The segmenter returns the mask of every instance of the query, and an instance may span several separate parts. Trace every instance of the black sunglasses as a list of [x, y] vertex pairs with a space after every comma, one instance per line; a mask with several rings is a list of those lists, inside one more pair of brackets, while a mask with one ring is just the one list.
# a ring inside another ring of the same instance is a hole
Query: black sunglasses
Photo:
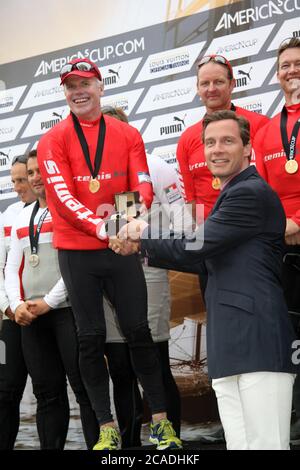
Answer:
[[79, 62], [72, 64], [68, 63], [63, 66], [60, 72], [60, 78], [63, 79], [65, 75], [69, 73], [74, 70], [76, 70], [84, 72], [88, 72], [95, 71], [101, 81], [101, 75], [99, 69], [93, 65], [87, 62], [81, 61], [83, 62]]
[[198, 69], [203, 65], [209, 63], [210, 61], [224, 65], [227, 67], [230, 73], [230, 78], [233, 78], [233, 70], [231, 65], [229, 61], [224, 57], [220, 55], [206, 55], [208, 56], [204, 56], [198, 61], [197, 65]]

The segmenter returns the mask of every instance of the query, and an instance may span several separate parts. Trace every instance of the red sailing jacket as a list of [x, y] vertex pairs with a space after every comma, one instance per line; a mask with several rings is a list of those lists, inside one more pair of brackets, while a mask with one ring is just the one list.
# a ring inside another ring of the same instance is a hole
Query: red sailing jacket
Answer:
[[[220, 191], [213, 189], [212, 184], [213, 177], [206, 164], [204, 153], [204, 146], [202, 142], [202, 120], [190, 127], [182, 134], [178, 143], [177, 150], [177, 159], [179, 167], [181, 189], [186, 202], [196, 201], [196, 203], [204, 205], [204, 218], [208, 216], [219, 195]], [[250, 121], [251, 141], [253, 141], [256, 132], [270, 120], [267, 117], [244, 109], [236, 106], [235, 109], [236, 114], [243, 116]]]
[[[153, 196], [143, 141], [138, 131], [129, 125], [109, 116], [105, 115], [106, 133], [101, 166], [97, 178], [100, 184], [100, 189], [95, 193], [89, 192], [89, 183], [91, 175], [83, 154], [78, 137], [75, 131], [71, 114], [67, 119], [59, 123], [42, 137], [38, 146], [38, 157], [39, 165], [46, 189], [47, 203], [53, 219], [53, 243], [56, 248], [78, 250], [90, 250], [107, 248], [107, 240], [100, 240], [97, 235], [105, 217], [114, 203], [114, 193], [126, 191], [139, 191], [147, 207], [150, 207]], [[95, 122], [80, 121], [89, 149], [90, 156], [93, 167], [96, 149], [100, 117]]]
[[[261, 175], [277, 193], [281, 201], [285, 211], [286, 217], [291, 219], [300, 226], [300, 131], [296, 143], [295, 158], [299, 165], [298, 171], [293, 174], [288, 174], [285, 170], [286, 156], [281, 139], [280, 124], [281, 112], [271, 119], [269, 123], [264, 128], [258, 132], [254, 141], [254, 146], [256, 157], [257, 169]], [[300, 104], [285, 107], [288, 113], [287, 128], [288, 139], [290, 140], [291, 134], [295, 123], [300, 117]]]

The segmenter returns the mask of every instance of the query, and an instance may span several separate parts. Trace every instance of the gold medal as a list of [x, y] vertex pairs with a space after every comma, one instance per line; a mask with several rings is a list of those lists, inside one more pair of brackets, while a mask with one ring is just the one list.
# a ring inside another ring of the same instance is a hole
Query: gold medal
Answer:
[[96, 193], [100, 188], [100, 183], [99, 181], [95, 179], [91, 179], [89, 182], [89, 191], [92, 193]]
[[287, 173], [292, 174], [296, 173], [298, 169], [298, 164], [296, 160], [292, 159], [290, 160], [288, 160], [285, 164], [285, 169]]
[[214, 177], [212, 181], [212, 188], [215, 190], [220, 190], [221, 186], [221, 182], [219, 177]]
[[34, 267], [38, 266], [39, 262], [39, 256], [36, 254], [31, 254], [29, 257], [29, 264], [33, 267]]

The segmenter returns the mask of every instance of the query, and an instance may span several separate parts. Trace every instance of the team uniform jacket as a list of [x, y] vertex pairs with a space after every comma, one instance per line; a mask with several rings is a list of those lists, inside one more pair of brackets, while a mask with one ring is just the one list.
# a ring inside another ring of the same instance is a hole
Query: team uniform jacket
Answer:
[[[282, 142], [280, 128], [280, 114], [274, 116], [266, 126], [257, 133], [254, 143], [254, 147], [256, 155], [256, 163], [258, 171], [261, 175], [278, 194], [285, 211], [286, 217], [291, 219], [300, 226], [300, 131], [296, 143], [295, 158], [299, 165], [298, 171], [293, 174], [288, 174], [285, 170], [286, 156]], [[300, 118], [300, 104], [285, 107], [288, 112], [287, 129], [288, 139], [290, 140], [292, 130], [296, 121]]]
[[[5, 271], [5, 287], [9, 300], [12, 311], [15, 312], [16, 308], [25, 300], [30, 300], [42, 297], [51, 308], [61, 308], [69, 305], [67, 301], [67, 292], [60, 273], [58, 262], [58, 255], [52, 244], [53, 227], [51, 214], [48, 212], [42, 226], [39, 238], [38, 250], [39, 262], [38, 266], [32, 267], [29, 262], [29, 258], [31, 254], [29, 234], [29, 224], [34, 205], [33, 203], [22, 210], [13, 226], [11, 236], [11, 246], [8, 255]], [[34, 229], [35, 231], [39, 220], [46, 208], [39, 208], [34, 220]]]
[[[213, 177], [206, 164], [204, 153], [204, 146], [202, 142], [202, 120], [190, 127], [183, 133], [179, 140], [177, 148], [177, 156], [180, 178], [181, 190], [186, 202], [196, 201], [196, 203], [204, 205], [204, 217], [207, 217], [215, 203], [219, 195], [220, 191], [212, 188], [212, 181]], [[252, 142], [257, 131], [270, 120], [265, 116], [244, 109], [236, 106], [235, 109], [236, 114], [244, 117], [249, 120], [250, 124], [251, 140]]]
[[[9, 306], [9, 301], [5, 290], [4, 277], [4, 270], [6, 262], [8, 252], [10, 248], [11, 232], [12, 226], [21, 211], [24, 207], [24, 203], [20, 201], [17, 202], [12, 204], [11, 203], [0, 217], [0, 308], [1, 312], [5, 312], [5, 311]], [[4, 314], [2, 319], [9, 319]]]
[[[43, 136], [38, 146], [38, 158], [40, 170], [45, 184], [48, 204], [53, 218], [54, 234], [53, 241], [55, 247], [60, 249], [85, 250], [103, 249], [108, 247], [107, 238], [100, 240], [97, 235], [103, 226], [103, 219], [112, 209], [115, 193], [126, 191], [139, 191], [147, 207], [150, 207], [153, 196], [143, 141], [138, 131], [127, 124], [105, 115], [106, 131], [102, 162], [97, 179], [101, 185], [99, 191], [93, 194], [89, 190], [89, 182], [92, 177], [84, 157], [73, 123], [72, 117], [70, 114], [67, 119], [58, 124]], [[88, 144], [90, 156], [93, 167], [96, 149], [100, 117], [94, 122], [80, 121], [82, 129]]]

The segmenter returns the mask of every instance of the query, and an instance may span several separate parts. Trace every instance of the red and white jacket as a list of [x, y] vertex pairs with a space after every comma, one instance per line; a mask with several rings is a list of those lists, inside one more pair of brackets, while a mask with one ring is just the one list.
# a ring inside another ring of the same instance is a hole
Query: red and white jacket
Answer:
[[[179, 140], [177, 148], [177, 158], [179, 170], [179, 175], [182, 193], [186, 202], [196, 201], [196, 203], [204, 205], [204, 217], [206, 218], [209, 214], [219, 196], [220, 190], [213, 189], [212, 184], [213, 177], [207, 166], [204, 154], [204, 146], [202, 140], [202, 120], [184, 131]], [[249, 120], [250, 124], [251, 140], [252, 142], [257, 131], [266, 124], [269, 120], [266, 116], [255, 113], [236, 106], [235, 109], [236, 114], [244, 117]]]
[[[0, 217], [0, 311], [3, 312], [9, 307], [9, 302], [8, 297], [6, 293], [4, 279], [4, 270], [7, 258], [7, 254], [10, 248], [11, 232], [13, 223], [16, 221], [20, 213], [24, 207], [24, 203], [20, 201], [17, 202], [12, 204], [11, 203]], [[4, 314], [2, 319], [8, 319]]]
[[[147, 207], [150, 207], [153, 196], [143, 141], [138, 131], [129, 125], [109, 116], [105, 115], [106, 133], [101, 167], [97, 178], [100, 184], [100, 189], [95, 193], [91, 193], [88, 187], [91, 176], [73, 124], [72, 116], [70, 114], [65, 120], [58, 124], [42, 137], [38, 146], [38, 156], [39, 166], [46, 188], [47, 202], [53, 218], [54, 235], [53, 240], [55, 247], [61, 249], [86, 250], [103, 249], [108, 247], [107, 239], [102, 240], [98, 238], [99, 232], [103, 233], [103, 219], [111, 209], [114, 203], [114, 194], [126, 191], [139, 191]], [[91, 161], [93, 166], [96, 149], [100, 117], [95, 122], [79, 121], [88, 144]]]
[[[285, 210], [286, 217], [291, 219], [300, 226], [300, 133], [299, 131], [295, 149], [295, 158], [299, 165], [298, 171], [293, 174], [289, 174], [285, 171], [286, 157], [281, 138], [280, 124], [281, 112], [271, 119], [269, 123], [261, 130], [258, 133], [254, 141], [254, 147], [256, 155], [256, 163], [258, 171], [261, 175], [277, 193]], [[292, 130], [296, 121], [300, 119], [300, 104], [285, 107], [288, 113], [287, 128], [288, 139], [290, 140]]]
[[[31, 250], [29, 234], [29, 225], [31, 216], [35, 203], [33, 203], [22, 210], [19, 215], [12, 228], [10, 249], [8, 255], [5, 270], [5, 287], [12, 311], [15, 312], [16, 308], [25, 300], [31, 300], [42, 297], [51, 308], [61, 308], [69, 305], [67, 298], [67, 292], [60, 273], [59, 267], [57, 250], [53, 248], [52, 241], [53, 227], [51, 214], [48, 212], [42, 225], [39, 237], [38, 247], [39, 265], [33, 268], [30, 263]], [[34, 229], [35, 231], [39, 220], [46, 208], [39, 208], [34, 220]]]

